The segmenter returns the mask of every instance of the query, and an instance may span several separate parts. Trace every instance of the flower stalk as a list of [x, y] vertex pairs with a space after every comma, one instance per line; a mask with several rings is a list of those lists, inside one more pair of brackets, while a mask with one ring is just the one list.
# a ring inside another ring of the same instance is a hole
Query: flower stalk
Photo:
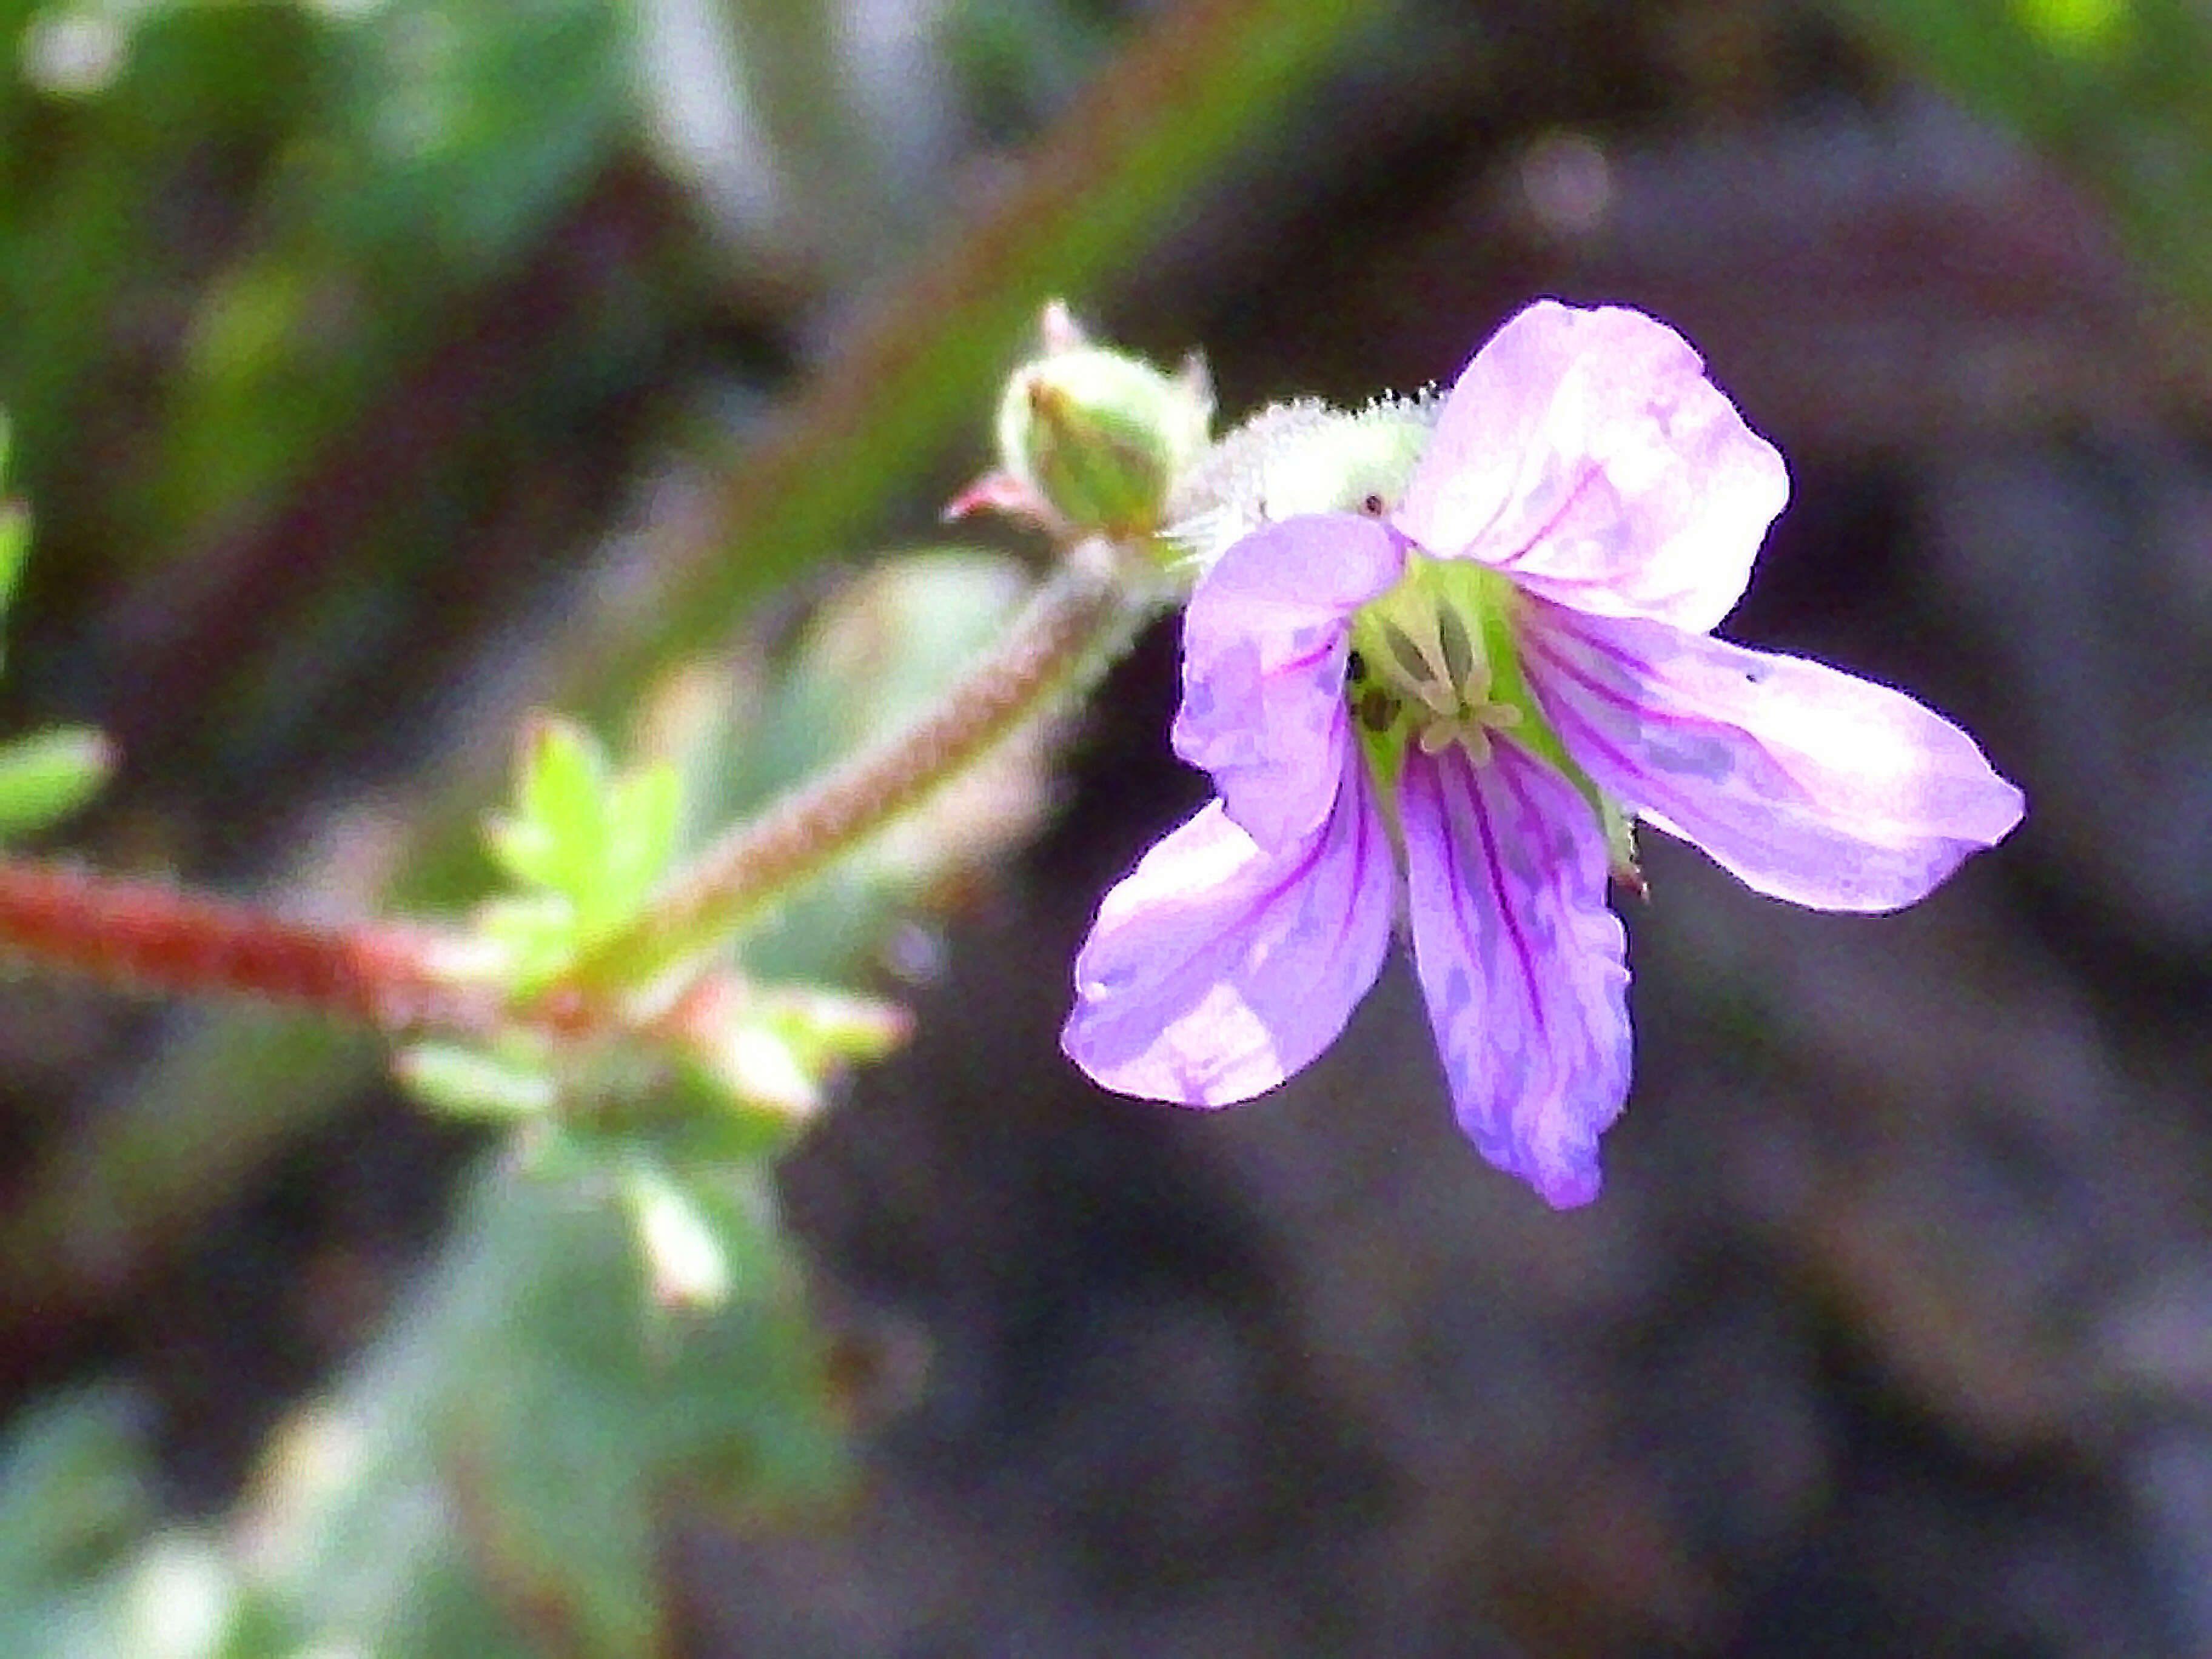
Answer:
[[455, 981], [437, 969], [433, 934], [389, 925], [325, 926], [289, 920], [254, 905], [33, 860], [0, 860], [0, 954], [46, 970], [76, 974], [118, 988], [189, 995], [234, 996], [303, 1007], [392, 1031], [428, 1030], [481, 1032], [500, 1014], [498, 996]]
[[1059, 714], [1125, 647], [1150, 609], [1142, 550], [1093, 537], [1076, 543], [990, 654], [915, 723], [859, 751], [737, 828], [697, 858], [628, 925], [598, 945], [565, 977], [556, 994], [603, 994], [647, 986], [719, 945], [778, 898], [811, 880], [1034, 724]]

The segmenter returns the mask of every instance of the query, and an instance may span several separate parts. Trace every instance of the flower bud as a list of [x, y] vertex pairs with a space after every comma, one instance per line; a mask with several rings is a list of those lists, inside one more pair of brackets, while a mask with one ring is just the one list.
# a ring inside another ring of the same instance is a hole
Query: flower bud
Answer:
[[996, 423], [1003, 481], [989, 504], [1021, 507], [1063, 529], [1123, 538], [1147, 535], [1159, 529], [1170, 490], [1206, 447], [1212, 403], [1206, 375], [1194, 358], [1172, 376], [1138, 357], [1086, 343], [1059, 307], [1046, 312], [1047, 353], [1014, 373], [1002, 398]]

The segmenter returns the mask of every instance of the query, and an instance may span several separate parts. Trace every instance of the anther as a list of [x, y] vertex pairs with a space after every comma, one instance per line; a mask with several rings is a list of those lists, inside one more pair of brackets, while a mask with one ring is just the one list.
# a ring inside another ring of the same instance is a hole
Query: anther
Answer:
[[1423, 685], [1431, 678], [1434, 670], [1418, 644], [1394, 622], [1385, 619], [1381, 625], [1383, 639], [1408, 684], [1416, 686]]
[[1437, 614], [1438, 636], [1446, 672], [1453, 687], [1471, 690], [1471, 682], [1476, 665], [1474, 647], [1462, 615], [1455, 607], [1442, 607]]

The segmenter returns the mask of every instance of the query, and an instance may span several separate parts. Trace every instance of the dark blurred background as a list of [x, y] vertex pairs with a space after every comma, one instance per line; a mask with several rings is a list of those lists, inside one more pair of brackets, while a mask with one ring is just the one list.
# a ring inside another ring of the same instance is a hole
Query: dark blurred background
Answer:
[[[958, 893], [909, 1051], [860, 1078], [783, 1172], [824, 1317], [859, 1353], [863, 1497], [833, 1521], [785, 1525], [668, 1503], [658, 1534], [667, 1652], [785, 1656], [2212, 1656], [2212, 21], [2191, 2], [1408, 0], [1312, 47], [1200, 161], [1169, 156], [1142, 233], [1071, 240], [1053, 279], [1115, 338], [1167, 358], [1203, 347], [1226, 410], [1446, 380], [1502, 318], [1536, 295], [1634, 304], [1674, 323], [1791, 466], [1795, 497], [1727, 634], [1903, 685], [1969, 728], [2031, 803], [2024, 828], [1915, 911], [1878, 920], [1795, 912], [1655, 836], [1632, 931], [1638, 1077], [1596, 1206], [1555, 1215], [1461, 1143], [1402, 963], [1322, 1064], [1272, 1097], [1206, 1117], [1100, 1097], [1058, 1055], [1068, 961], [1103, 889], [1204, 792], [1164, 748], [1175, 684], [1172, 627], [1148, 635], [1076, 731], [1060, 807], [1024, 854]], [[0, 130], [0, 390], [39, 540], [9, 639], [7, 716], [95, 721], [123, 746], [118, 781], [55, 850], [332, 910], [466, 896], [474, 867], [422, 830], [476, 805], [530, 700], [617, 701], [597, 642], [641, 659], [732, 634], [741, 606], [662, 632], [656, 560], [748, 559], [759, 650], [841, 569], [932, 536], [936, 502], [983, 462], [991, 367], [1012, 344], [952, 307], [972, 345], [935, 394], [886, 380], [919, 436], [779, 481], [754, 447], [863, 417], [817, 390], [915, 319], [946, 248], [965, 247], [1011, 315], [1036, 308], [1038, 266], [989, 263], [1007, 198], [1153, 96], [1204, 96], [1128, 72], [1176, 28], [1218, 50], [1260, 6], [909, 0], [100, 7], [12, 3]], [[0, 1406], [116, 1376], [143, 1403], [170, 1510], [222, 1515], [289, 1412], [348, 1364], [432, 1252], [475, 1139], [394, 1097], [361, 1050], [30, 981], [0, 988]]]

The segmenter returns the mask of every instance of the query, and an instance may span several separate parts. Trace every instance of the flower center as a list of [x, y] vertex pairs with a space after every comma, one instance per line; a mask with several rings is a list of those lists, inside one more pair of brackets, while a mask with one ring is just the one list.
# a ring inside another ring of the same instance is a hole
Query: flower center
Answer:
[[1457, 744], [1479, 765], [1492, 758], [1492, 732], [1522, 727], [1528, 718], [1522, 698], [1499, 693], [1515, 679], [1509, 613], [1517, 597], [1507, 580], [1476, 564], [1433, 560], [1413, 555], [1404, 580], [1353, 617], [1346, 695], [1369, 755], [1392, 773], [1407, 740], [1431, 757]]
[[1522, 596], [1507, 577], [1471, 561], [1444, 561], [1411, 552], [1401, 582], [1354, 614], [1344, 693], [1363, 753], [1391, 812], [1409, 746], [1433, 757], [1456, 745], [1478, 767], [1494, 758], [1493, 732], [1511, 732], [1521, 746], [1563, 773], [1582, 793], [1600, 822], [1614, 878], [1640, 893], [1644, 885], [1635, 857], [1632, 817], [1573, 763], [1534, 700], [1522, 670], [1515, 637]]

